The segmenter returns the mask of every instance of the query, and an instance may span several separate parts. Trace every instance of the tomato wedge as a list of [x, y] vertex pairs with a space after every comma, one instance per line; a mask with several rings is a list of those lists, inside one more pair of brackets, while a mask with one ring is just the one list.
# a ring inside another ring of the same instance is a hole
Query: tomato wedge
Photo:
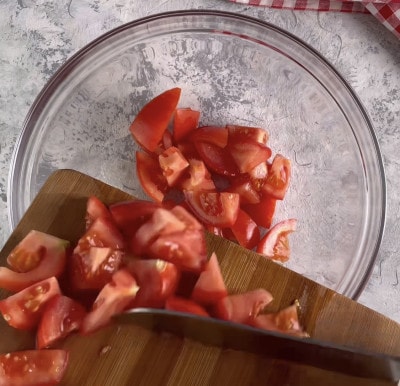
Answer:
[[124, 269], [121, 269], [114, 274], [111, 281], [103, 287], [94, 303], [91, 311], [87, 314], [82, 323], [80, 331], [84, 334], [89, 334], [108, 324], [113, 316], [123, 311], [128, 305], [134, 301], [137, 291], [138, 293], [139, 288], [135, 280], [128, 270]]
[[249, 324], [255, 327], [271, 331], [275, 331], [288, 334], [295, 336], [302, 337], [308, 337], [309, 335], [304, 330], [300, 324], [298, 316], [298, 306], [296, 303], [275, 313], [261, 314], [254, 318], [250, 320]]
[[248, 323], [250, 318], [256, 317], [273, 299], [272, 295], [266, 289], [255, 289], [257, 290], [249, 291], [244, 293], [232, 295], [223, 298], [215, 304], [214, 311], [216, 316], [221, 319], [239, 323]]
[[57, 279], [53, 277], [35, 284], [23, 290], [0, 301], [0, 310], [6, 322], [11, 326], [17, 329], [29, 330], [37, 326], [42, 315], [46, 303], [55, 296], [61, 294], [61, 291]]
[[6, 267], [0, 267], [0, 287], [12, 292], [17, 292], [34, 284], [53, 276], [59, 277], [64, 270], [66, 262], [66, 250], [69, 245], [68, 241], [37, 231], [30, 231], [27, 235], [14, 249], [7, 258], [8, 263], [20, 272], [16, 272]]
[[269, 139], [269, 133], [261, 128], [255, 127], [244, 126], [236, 125], [227, 125], [229, 136], [229, 140], [234, 140], [232, 141], [240, 142], [248, 140], [255, 141], [261, 144], [266, 145]]
[[127, 269], [132, 273], [138, 284], [139, 288], [132, 306], [135, 307], [149, 307], [156, 308], [163, 307], [166, 299], [174, 294], [177, 288], [180, 275], [180, 273], [175, 265], [162, 260], [148, 260], [136, 259], [128, 262]]
[[231, 186], [226, 190], [233, 193], [238, 193], [240, 197], [240, 204], [258, 204], [260, 201], [260, 194], [254, 186], [254, 184], [251, 178], [248, 174], [243, 174], [234, 179]]
[[221, 299], [228, 295], [228, 292], [222, 276], [221, 270], [215, 253], [212, 254], [208, 261], [204, 271], [200, 275], [194, 287], [192, 292], [191, 297], [194, 301], [204, 306], [209, 306], [214, 304]]
[[282, 262], [286, 262], [289, 258], [290, 254], [290, 247], [289, 242], [288, 235], [296, 230], [297, 223], [297, 219], [289, 219], [280, 222], [273, 226], [265, 235], [258, 244], [257, 248], [257, 252], [262, 254], [266, 257], [273, 260], [277, 260]]
[[203, 161], [194, 158], [189, 160], [188, 177], [183, 179], [180, 185], [183, 190], [215, 190], [216, 188], [214, 183], [211, 177], [211, 175]]
[[167, 180], [164, 175], [159, 163], [158, 159], [146, 153], [142, 152], [136, 152], [136, 168], [138, 177], [142, 187], [146, 194], [151, 198], [157, 202], [161, 203], [163, 200], [165, 195], [169, 188]]
[[167, 299], [165, 305], [165, 309], [173, 311], [188, 313], [200, 316], [209, 317], [209, 313], [201, 306], [195, 302], [191, 300], [182, 297], [172, 296]]
[[178, 108], [175, 112], [174, 118], [173, 129], [173, 137], [175, 141], [180, 141], [186, 137], [189, 133], [197, 128], [199, 122], [200, 116], [200, 112], [189, 108]]
[[162, 93], [154, 98], [141, 109], [132, 123], [129, 129], [133, 137], [137, 143], [149, 152], [153, 152], [158, 148], [160, 143], [177, 106], [181, 92], [181, 88], [173, 88]]
[[69, 359], [67, 351], [59, 349], [53, 349], [51, 350], [33, 350], [19, 351], [0, 355], [0, 385], [5, 386], [45, 386], [58, 384], [62, 379], [65, 373]]
[[104, 203], [98, 198], [95, 196], [90, 196], [87, 201], [86, 215], [85, 220], [86, 225], [86, 229], [88, 229], [97, 218], [103, 217], [108, 218], [110, 217], [110, 213], [108, 209]]
[[218, 174], [226, 176], [235, 176], [239, 174], [239, 170], [236, 164], [234, 159], [228, 149], [220, 147], [214, 144], [207, 142], [195, 141], [195, 147], [201, 158], [210, 170]]
[[189, 163], [177, 147], [172, 146], [167, 149], [159, 155], [159, 163], [165, 177], [169, 186], [174, 186], [179, 180], [185, 170], [189, 165]]
[[276, 206], [276, 199], [266, 195], [260, 197], [260, 203], [256, 204], [243, 204], [241, 207], [252, 219], [258, 226], [263, 227], [269, 229], [271, 226], [275, 212]]
[[228, 130], [226, 127], [210, 126], [205, 126], [195, 129], [190, 135], [190, 140], [194, 142], [204, 142], [212, 144], [221, 148], [224, 148], [228, 143]]
[[49, 347], [62, 340], [71, 333], [79, 330], [81, 324], [86, 314], [86, 311], [82, 305], [76, 301], [66, 296], [56, 295], [45, 306], [37, 331], [37, 348], [41, 349]]
[[239, 210], [239, 201], [240, 199], [239, 194], [235, 193], [223, 192], [199, 191], [200, 190], [192, 191], [186, 190], [184, 192], [187, 203], [195, 215], [203, 224], [221, 227], [231, 227], [236, 221]]
[[260, 231], [257, 225], [247, 213], [241, 209], [239, 210], [236, 222], [232, 225], [231, 229], [234, 236], [238, 243], [242, 246], [250, 250], [257, 246], [260, 240]]
[[269, 169], [268, 174], [264, 182], [262, 187], [262, 191], [274, 198], [279, 200], [283, 199], [288, 188], [291, 176], [291, 165], [290, 160], [286, 158], [279, 154], [274, 157], [272, 164]]

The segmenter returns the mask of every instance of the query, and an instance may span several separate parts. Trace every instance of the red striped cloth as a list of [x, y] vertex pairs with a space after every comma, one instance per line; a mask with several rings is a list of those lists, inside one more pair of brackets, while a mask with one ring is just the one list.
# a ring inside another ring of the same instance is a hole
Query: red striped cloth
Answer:
[[328, 11], [348, 12], [369, 13], [376, 17], [381, 23], [399, 38], [400, 38], [400, 0], [365, 0], [345, 1], [317, 0], [230, 0], [230, 1], [239, 3], [283, 9], [305, 10]]

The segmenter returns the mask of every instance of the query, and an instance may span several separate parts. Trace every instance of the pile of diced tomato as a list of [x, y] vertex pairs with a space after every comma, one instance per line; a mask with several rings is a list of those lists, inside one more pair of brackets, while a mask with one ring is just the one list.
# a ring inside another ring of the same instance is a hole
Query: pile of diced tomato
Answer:
[[234, 241], [249, 249], [253, 249], [271, 259], [285, 261], [289, 258], [288, 234], [295, 230], [296, 219], [288, 219], [272, 226], [276, 203], [284, 198], [290, 179], [291, 169], [289, 160], [277, 153], [271, 161], [272, 152], [268, 145], [268, 133], [260, 128], [229, 125], [223, 127], [199, 126], [200, 112], [185, 108], [177, 108], [181, 91], [177, 87], [160, 94], [142, 108], [129, 129], [142, 150], [136, 153], [137, 176], [152, 201], [135, 200], [107, 206], [94, 196], [87, 199], [86, 228], [76, 245], [48, 234], [33, 230], [18, 244], [8, 257], [8, 267], [0, 267], [0, 287], [12, 293], [0, 301], [0, 311], [7, 323], [14, 328], [35, 332], [37, 348], [0, 355], [0, 385], [53, 385], [61, 380], [67, 368], [68, 354], [65, 350], [52, 348], [72, 333], [90, 334], [109, 324], [114, 315], [136, 307], [161, 308], [221, 319], [299, 336], [307, 336], [299, 323], [296, 303], [276, 313], [263, 313], [264, 309], [274, 298], [264, 287], [244, 293], [229, 293], [224, 281], [217, 256], [206, 251], [205, 230]]
[[262, 313], [265, 306], [271, 302], [273, 296], [263, 288], [239, 294], [229, 294], [224, 282], [217, 257], [213, 252], [209, 258], [206, 250], [205, 229], [183, 206], [165, 206], [159, 203], [139, 200], [118, 203], [108, 207], [93, 195], [87, 201], [86, 230], [75, 246], [52, 235], [33, 230], [16, 246], [7, 259], [9, 267], [0, 267], [0, 287], [12, 293], [0, 302], [0, 311], [8, 324], [17, 329], [36, 332], [37, 349], [0, 355], [0, 384], [30, 385], [43, 384], [54, 384], [60, 381], [66, 369], [69, 354], [64, 350], [50, 348], [72, 333], [89, 334], [109, 324], [114, 315], [135, 307], [162, 308], [222, 319], [301, 336], [305, 334], [298, 321], [297, 306], [293, 305], [277, 313]]
[[130, 127], [130, 131], [134, 139], [141, 148], [136, 154], [136, 170], [141, 185], [149, 197], [156, 202], [167, 204], [171, 202], [183, 205], [211, 232], [236, 242], [248, 249], [253, 249], [271, 259], [284, 262], [288, 260], [290, 250], [286, 236], [296, 229], [296, 219], [291, 219], [272, 225], [277, 202], [284, 199], [291, 178], [291, 162], [281, 154], [274, 154], [268, 145], [269, 135], [263, 128], [234, 125], [218, 126], [199, 126], [200, 112], [189, 108], [177, 108], [181, 93], [181, 88], [173, 88], [162, 93], [151, 100], [140, 110]]

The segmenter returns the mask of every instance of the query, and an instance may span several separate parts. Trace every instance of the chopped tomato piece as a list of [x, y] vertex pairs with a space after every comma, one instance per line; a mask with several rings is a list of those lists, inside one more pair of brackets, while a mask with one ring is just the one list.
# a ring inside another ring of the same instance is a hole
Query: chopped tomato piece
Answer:
[[300, 337], [308, 337], [309, 335], [305, 332], [303, 328], [300, 324], [298, 316], [298, 307], [297, 303], [294, 304], [283, 309], [275, 313], [261, 314], [254, 318], [249, 320], [249, 324], [255, 327], [271, 331], [275, 331], [292, 335]]
[[248, 171], [248, 174], [252, 180], [259, 181], [258, 183], [260, 186], [257, 190], [260, 190], [261, 184], [267, 176], [268, 174], [268, 163], [266, 162], [262, 162], [252, 169]]
[[189, 161], [192, 159], [201, 159], [201, 158], [197, 151], [194, 143], [189, 141], [182, 141], [178, 143], [177, 142], [176, 146], [181, 152], [185, 158]]
[[276, 201], [274, 198], [267, 196], [262, 196], [260, 199], [260, 203], [256, 204], [245, 204], [240, 207], [255, 221], [258, 226], [266, 228], [270, 228], [271, 226], [276, 206]]
[[192, 291], [191, 298], [198, 303], [204, 306], [214, 305], [217, 301], [223, 298], [228, 295], [227, 289], [223, 279], [220, 267], [215, 253], [213, 253], [208, 261], [204, 271], [200, 275]]
[[88, 229], [96, 219], [100, 217], [104, 217], [108, 218], [110, 217], [110, 213], [108, 209], [104, 203], [99, 199], [95, 196], [90, 196], [88, 199], [87, 204], [86, 215], [85, 219], [86, 225], [86, 229]]
[[137, 231], [132, 240], [132, 251], [137, 255], [141, 255], [146, 254], [148, 246], [155, 241], [155, 239], [161, 235], [167, 235], [171, 233], [183, 231], [186, 227], [185, 223], [177, 218], [171, 211], [163, 208], [156, 208], [152, 215]]
[[261, 240], [257, 247], [257, 252], [262, 254], [266, 257], [273, 260], [277, 260], [282, 262], [286, 262], [289, 258], [290, 254], [290, 248], [288, 235], [296, 230], [297, 223], [297, 219], [288, 219], [280, 222], [272, 227], [265, 235]]
[[50, 350], [32, 350], [20, 351], [4, 354], [0, 354], [0, 385], [9, 386], [43, 386], [54, 385], [60, 383], [66, 371], [68, 362], [68, 352], [60, 349], [54, 349]]
[[37, 331], [37, 348], [41, 349], [49, 347], [62, 340], [71, 333], [75, 331], [78, 331], [86, 313], [86, 311], [82, 305], [76, 301], [66, 296], [56, 295], [45, 306]]
[[162, 140], [162, 149], [166, 150], [167, 149], [173, 146], [173, 141], [172, 134], [169, 132], [171, 131], [166, 130], [164, 133]]
[[188, 177], [182, 180], [181, 184], [181, 188], [185, 190], [215, 190], [216, 187], [212, 179], [211, 175], [203, 161], [194, 158], [189, 160]]
[[192, 131], [196, 129], [198, 125], [200, 117], [200, 112], [189, 108], [178, 108], [175, 112], [174, 118], [173, 129], [173, 136], [175, 141], [181, 141], [185, 137]]
[[174, 294], [177, 288], [180, 275], [178, 269], [174, 264], [161, 260], [152, 260], [134, 259], [136, 260], [129, 261], [127, 265], [128, 270], [133, 274], [139, 286], [139, 290], [133, 303], [133, 307], [152, 307], [156, 308], [163, 307], [166, 299]]
[[190, 164], [182, 154], [178, 148], [172, 146], [167, 149], [159, 155], [159, 163], [165, 177], [169, 186], [174, 186], [179, 180], [185, 170]]
[[82, 323], [81, 328], [81, 332], [84, 334], [89, 334], [108, 324], [113, 316], [125, 310], [128, 305], [132, 303], [139, 289], [138, 285], [132, 275], [125, 269], [121, 269], [114, 274], [111, 281], [103, 287], [95, 301], [92, 310], [87, 314]]
[[291, 164], [289, 160], [278, 153], [274, 158], [272, 164], [269, 169], [268, 174], [264, 182], [262, 187], [262, 191], [274, 198], [281, 200], [283, 199], [288, 188], [291, 176]]
[[242, 246], [248, 249], [252, 249], [257, 246], [260, 240], [260, 231], [257, 225], [248, 214], [244, 211], [240, 209], [238, 215], [236, 222], [232, 225], [231, 229], [234, 236], [238, 243]]
[[257, 290], [249, 291], [244, 293], [227, 296], [218, 301], [214, 309], [216, 316], [221, 319], [239, 323], [248, 323], [249, 319], [257, 316], [273, 299], [272, 295], [264, 289], [255, 289]]
[[188, 313], [200, 316], [210, 317], [209, 316], [208, 312], [201, 306], [195, 302], [191, 300], [181, 297], [173, 296], [168, 298], [165, 304], [165, 309], [173, 311]]
[[110, 210], [112, 216], [118, 228], [124, 236], [126, 242], [132, 251], [132, 247], [131, 243], [133, 238], [140, 226], [144, 224], [152, 215], [157, 208], [160, 208], [160, 204], [154, 202], [142, 200], [134, 200], [130, 201], [127, 201], [111, 205]]
[[240, 173], [245, 173], [249, 172], [259, 165], [266, 162], [271, 156], [272, 152], [270, 148], [266, 146], [254, 141], [247, 140], [245, 141], [235, 142], [229, 143], [228, 147], [231, 155], [239, 169]]
[[207, 260], [205, 235], [203, 230], [191, 229], [184, 229], [186, 230], [165, 235], [161, 235], [150, 245], [148, 250], [149, 256], [155, 259], [161, 259], [175, 264], [179, 269], [190, 271], [197, 273], [203, 271]]
[[120, 268], [124, 255], [123, 251], [105, 247], [97, 247], [93, 246], [87, 251], [76, 253], [71, 256], [70, 265], [71, 285], [74, 290], [99, 290], [111, 280], [113, 274]]
[[181, 92], [181, 88], [175, 88], [168, 90], [157, 96], [149, 102], [141, 109], [132, 123], [129, 129], [133, 137], [138, 144], [148, 151], [153, 152], [157, 149], [161, 141], [171, 119], [174, 113], [180, 97]]
[[198, 128], [192, 132], [190, 136], [190, 140], [194, 142], [206, 142], [212, 144], [221, 148], [223, 148], [227, 145], [228, 141], [228, 129], [225, 127], [208, 126], [204, 126]]
[[37, 326], [45, 306], [47, 302], [55, 296], [61, 294], [60, 288], [56, 278], [52, 277], [26, 288], [19, 292], [0, 301], [0, 311], [8, 324], [13, 327], [19, 329], [29, 330]]
[[159, 160], [146, 153], [142, 152], [136, 152], [136, 168], [138, 177], [140, 181], [142, 187], [148, 196], [157, 202], [162, 202], [166, 193], [168, 190], [168, 183], [159, 164]]
[[233, 193], [238, 193], [240, 197], [240, 204], [258, 204], [260, 201], [260, 194], [255, 188], [251, 178], [248, 174], [243, 174], [235, 178], [231, 186], [226, 190]]
[[235, 193], [223, 192], [197, 191], [185, 191], [184, 193], [188, 204], [194, 214], [203, 224], [212, 225], [220, 227], [228, 227], [233, 225], [237, 219], [239, 208], [239, 194]]
[[182, 206], [180, 205], [176, 205], [171, 209], [171, 213], [176, 217], [182, 222], [186, 225], [186, 229], [190, 229], [203, 231], [203, 227], [201, 223], [186, 209]]
[[222, 148], [211, 143], [205, 142], [196, 141], [195, 144], [196, 149], [199, 154], [201, 158], [210, 170], [218, 174], [226, 176], [235, 176], [239, 174], [239, 170], [229, 150], [225, 148]]
[[17, 292], [34, 284], [53, 276], [58, 277], [63, 273], [66, 262], [66, 250], [69, 245], [68, 241], [37, 231], [30, 231], [27, 235], [16, 247], [9, 255], [7, 260], [11, 266], [20, 272], [16, 272], [6, 267], [0, 267], [0, 287], [12, 292]]
[[268, 141], [269, 137], [269, 133], [261, 128], [236, 125], [226, 125], [229, 133], [229, 140], [233, 140], [237, 142], [240, 142], [248, 140], [255, 141], [261, 144], [266, 145]]

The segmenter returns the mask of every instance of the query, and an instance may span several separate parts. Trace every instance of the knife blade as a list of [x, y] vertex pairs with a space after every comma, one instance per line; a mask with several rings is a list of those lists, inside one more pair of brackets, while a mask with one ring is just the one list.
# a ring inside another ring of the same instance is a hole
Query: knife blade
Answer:
[[262, 330], [249, 326], [208, 317], [203, 317], [186, 313], [158, 309], [136, 308], [117, 315], [113, 318], [118, 322], [124, 324], [135, 324], [159, 332], [167, 332], [181, 337], [190, 338], [204, 344], [248, 352], [267, 357], [315, 367], [326, 370], [358, 377], [398, 382], [400, 378], [400, 358], [379, 353], [368, 352], [361, 349], [353, 348], [317, 340], [312, 338], [300, 338], [271, 331]]

